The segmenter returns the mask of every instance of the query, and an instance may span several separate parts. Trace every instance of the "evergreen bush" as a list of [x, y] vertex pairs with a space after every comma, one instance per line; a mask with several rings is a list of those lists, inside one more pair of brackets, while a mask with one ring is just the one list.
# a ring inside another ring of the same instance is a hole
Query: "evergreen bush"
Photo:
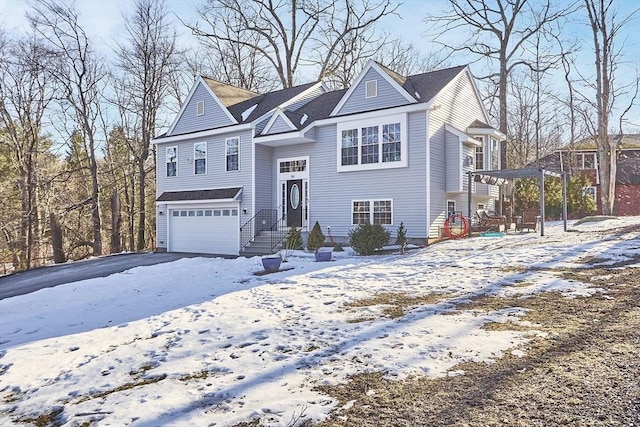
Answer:
[[325, 240], [325, 236], [322, 232], [319, 223], [316, 221], [308, 237], [307, 244], [307, 249], [312, 252], [316, 252], [320, 248], [324, 246]]
[[400, 246], [400, 250], [401, 254], [404, 254], [407, 246], [406, 229], [402, 221], [397, 231], [396, 245]]
[[288, 231], [285, 241], [285, 248], [291, 250], [302, 250], [304, 246], [302, 237], [301, 230], [294, 226]]
[[385, 228], [378, 224], [371, 225], [367, 223], [358, 225], [359, 226], [349, 232], [350, 243], [352, 248], [360, 255], [370, 255], [384, 246], [389, 242], [390, 234]]

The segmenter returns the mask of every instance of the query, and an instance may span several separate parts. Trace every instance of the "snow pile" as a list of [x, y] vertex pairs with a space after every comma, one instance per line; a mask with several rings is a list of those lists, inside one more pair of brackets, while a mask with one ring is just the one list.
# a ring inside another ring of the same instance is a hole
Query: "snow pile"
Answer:
[[[296, 251], [285, 265], [294, 269], [264, 276], [253, 275], [262, 269], [259, 258], [230, 260], [194, 257], [160, 265], [137, 268], [108, 277], [68, 284], [0, 301], [0, 425], [20, 425], [27, 418], [58, 410], [58, 420], [73, 426], [90, 420], [98, 425], [230, 425], [260, 417], [262, 425], [283, 426], [300, 417], [321, 419], [335, 408], [335, 402], [312, 389], [315, 385], [343, 383], [350, 374], [380, 370], [399, 380], [413, 374], [440, 376], [465, 374], [454, 369], [460, 361], [491, 361], [507, 352], [520, 356], [526, 354], [526, 348], [516, 348], [536, 332], [533, 324], [530, 332], [484, 330], [482, 326], [489, 322], [516, 321], [523, 311], [516, 307], [489, 312], [458, 311], [455, 305], [481, 295], [525, 296], [535, 292], [560, 291], [569, 296], [587, 296], [596, 291], [584, 284], [560, 279], [547, 269], [563, 267], [580, 268], [585, 257], [618, 260], [640, 254], [638, 234], [603, 238], [603, 229], [640, 223], [640, 217], [573, 226], [578, 232], [563, 233], [561, 224], [548, 224], [544, 238], [534, 234], [510, 234], [500, 239], [480, 238], [444, 242], [403, 256], [356, 257], [349, 253], [334, 253], [336, 262], [315, 264], [311, 255]], [[383, 315], [384, 305], [354, 307], [349, 303], [391, 292], [415, 297], [437, 295], [434, 304], [420, 304], [396, 319]]]

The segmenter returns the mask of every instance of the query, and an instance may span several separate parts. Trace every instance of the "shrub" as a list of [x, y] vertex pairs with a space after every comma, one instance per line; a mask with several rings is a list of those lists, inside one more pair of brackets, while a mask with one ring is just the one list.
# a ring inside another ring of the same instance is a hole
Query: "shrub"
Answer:
[[385, 228], [378, 224], [361, 224], [357, 227], [349, 232], [351, 246], [359, 255], [370, 255], [381, 248], [389, 242], [390, 234]]
[[308, 237], [307, 244], [307, 250], [314, 252], [320, 248], [324, 246], [325, 241], [325, 237], [322, 231], [318, 222], [316, 221]]
[[304, 246], [302, 237], [301, 232], [297, 227], [293, 226], [288, 232], [285, 241], [285, 248], [291, 250], [302, 250]]
[[404, 254], [407, 246], [406, 229], [402, 221], [397, 231], [396, 245], [400, 246], [400, 250], [401, 254]]

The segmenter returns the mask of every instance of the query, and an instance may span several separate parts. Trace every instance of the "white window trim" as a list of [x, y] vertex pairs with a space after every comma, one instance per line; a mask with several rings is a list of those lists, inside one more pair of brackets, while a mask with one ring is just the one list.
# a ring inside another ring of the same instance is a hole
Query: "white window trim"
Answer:
[[[579, 164], [577, 164], [577, 168], [580, 170], [595, 170], [598, 168], [597, 161], [597, 157], [595, 152], [576, 152], [578, 153], [573, 153], [574, 158], [578, 159]], [[588, 156], [592, 157], [593, 161], [593, 167], [587, 168], [585, 168], [585, 156]]]
[[457, 205], [456, 201], [451, 199], [447, 199], [446, 202], [446, 206], [447, 218], [449, 215], [449, 203], [453, 203], [454, 207], [454, 209], [453, 213], [455, 214], [457, 206], [455, 205]]
[[[225, 138], [225, 153], [224, 160], [225, 164], [224, 168], [225, 172], [230, 172], [235, 173], [240, 171], [241, 166], [240, 162], [241, 156], [240, 157], [241, 151], [240, 145], [241, 139], [239, 136], [235, 137]], [[235, 170], [229, 170], [228, 167], [227, 156], [228, 158], [228, 142], [232, 140], [237, 140], [237, 145], [238, 153], [237, 151], [238, 161], [238, 168]]]
[[[365, 82], [365, 98], [373, 98], [377, 97], [378, 93], [378, 89], [377, 80], [373, 79], [375, 80], [369, 80]], [[370, 93], [370, 89], [371, 87], [372, 91]]]
[[360, 225], [353, 222], [353, 218], [354, 210], [353, 210], [355, 202], [368, 202], [370, 207], [369, 217], [369, 223], [373, 225], [374, 213], [374, 202], [391, 202], [391, 220], [390, 224], [379, 224], [385, 226], [392, 226], [394, 223], [394, 199], [386, 199], [376, 198], [374, 199], [352, 199], [350, 203], [350, 217], [351, 225], [354, 226]]
[[175, 164], [176, 162], [176, 173], [174, 176], [170, 176], [167, 174], [166, 165], [165, 168], [165, 177], [168, 178], [174, 178], [178, 176], [179, 175], [178, 166], [178, 147], [176, 146], [170, 146], [165, 148], [165, 164], [169, 164], [167, 153], [169, 149], [175, 149], [176, 157]]
[[[348, 122], [341, 122], [337, 124], [337, 136], [336, 149], [337, 157], [336, 164], [338, 172], [400, 168], [408, 166], [408, 139], [407, 114], [399, 114]], [[384, 124], [400, 123], [401, 128], [400, 161], [390, 162], [382, 162], [382, 128]], [[379, 162], [375, 163], [361, 164], [362, 158], [361, 128], [372, 126], [379, 126]], [[354, 165], [342, 165], [342, 130], [358, 129], [358, 164]]]
[[592, 190], [593, 192], [593, 199], [597, 207], [598, 203], [597, 194], [597, 187], [595, 186], [586, 186], [588, 187], [583, 187], [583, 194], [585, 194], [586, 195], [588, 190]]
[[203, 116], [205, 113], [205, 105], [204, 100], [198, 100], [196, 106], [196, 115], [199, 116]]
[[[193, 171], [194, 175], [207, 175], [208, 171], [208, 143], [206, 142], [196, 142], [198, 143], [194, 143], [193, 150], [194, 155], [193, 158]], [[196, 157], [196, 146], [200, 144], [204, 144], [204, 152], [205, 168], [204, 173], [200, 174], [196, 174], [196, 161], [198, 160]]]

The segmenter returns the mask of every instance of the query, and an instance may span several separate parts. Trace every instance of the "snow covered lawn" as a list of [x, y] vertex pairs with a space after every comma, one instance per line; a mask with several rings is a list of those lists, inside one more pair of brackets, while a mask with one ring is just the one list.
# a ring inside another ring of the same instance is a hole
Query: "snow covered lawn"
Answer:
[[[466, 361], [491, 363], [506, 354], [521, 357], [527, 353], [527, 341], [545, 335], [535, 324], [518, 320], [526, 311], [515, 306], [488, 311], [456, 308], [485, 295], [524, 298], [537, 293], [560, 292], [568, 298], [587, 297], [603, 291], [576, 280], [565, 280], [549, 269], [582, 268], [585, 259], [595, 259], [603, 265], [635, 259], [640, 255], [638, 233], [615, 234], [607, 230], [640, 223], [640, 216], [573, 225], [573, 232], [563, 233], [561, 223], [547, 224], [545, 237], [530, 233], [444, 242], [404, 255], [358, 257], [348, 252], [335, 254], [334, 263], [315, 263], [311, 254], [297, 253], [284, 266], [294, 269], [261, 276], [253, 274], [262, 270], [260, 258], [228, 260], [212, 258], [193, 258], [160, 265], [140, 267], [107, 277], [72, 283], [0, 301], [0, 425], [19, 425], [49, 418], [59, 425], [210, 425], [225, 426], [259, 419], [261, 425], [282, 426], [323, 419], [332, 411], [341, 411], [336, 402], [315, 387], [342, 384], [353, 374], [382, 371], [387, 377], [401, 379], [411, 376], [448, 377], [465, 374], [456, 366]], [[483, 328], [483, 324], [516, 323], [519, 328]]]

